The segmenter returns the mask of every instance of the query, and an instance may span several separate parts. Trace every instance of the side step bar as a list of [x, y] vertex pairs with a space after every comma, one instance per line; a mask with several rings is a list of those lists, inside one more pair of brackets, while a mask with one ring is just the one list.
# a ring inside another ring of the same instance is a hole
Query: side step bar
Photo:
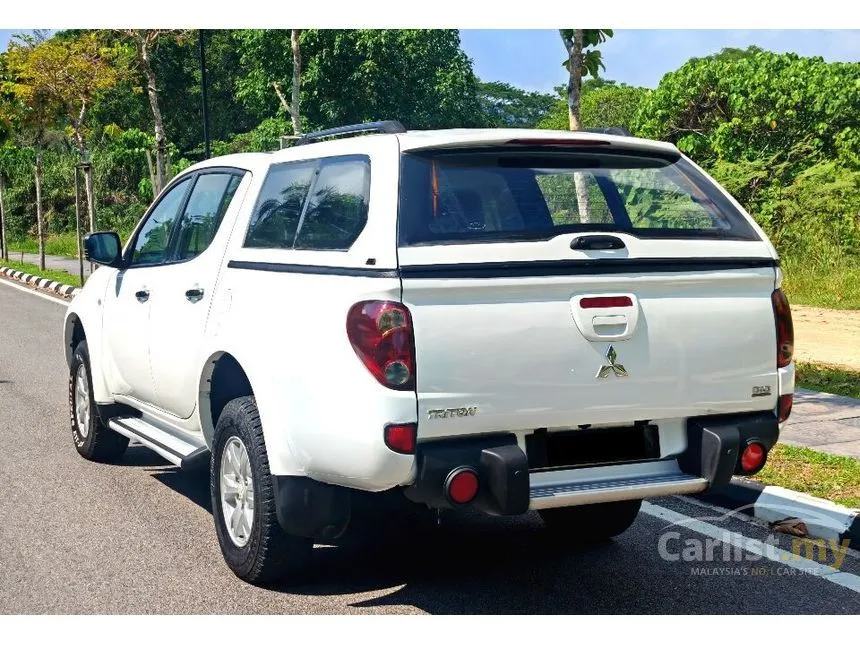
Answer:
[[647, 464], [576, 469], [538, 473], [532, 473], [530, 479], [530, 509], [533, 510], [664, 496], [699, 492], [707, 488], [709, 480], [679, 471], [676, 461], [672, 460]]
[[186, 470], [198, 468], [203, 464], [208, 465], [209, 457], [209, 451], [205, 443], [196, 443], [155, 426], [138, 417], [117, 417], [109, 420], [108, 425], [114, 431], [131, 439], [139, 442], [160, 455], [170, 462]]

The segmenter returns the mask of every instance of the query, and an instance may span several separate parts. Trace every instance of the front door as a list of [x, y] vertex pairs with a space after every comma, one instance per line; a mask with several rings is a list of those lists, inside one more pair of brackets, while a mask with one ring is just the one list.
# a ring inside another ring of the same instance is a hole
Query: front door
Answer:
[[153, 285], [171, 268], [167, 265], [168, 245], [181, 207], [192, 182], [185, 178], [163, 193], [146, 216], [125, 252], [130, 258], [129, 266], [123, 270], [114, 272], [105, 294], [103, 312], [105, 355], [110, 358], [109, 385], [113, 394], [127, 396], [149, 403], [154, 402], [155, 392], [153, 380], [150, 371], [149, 352], [151, 300]]

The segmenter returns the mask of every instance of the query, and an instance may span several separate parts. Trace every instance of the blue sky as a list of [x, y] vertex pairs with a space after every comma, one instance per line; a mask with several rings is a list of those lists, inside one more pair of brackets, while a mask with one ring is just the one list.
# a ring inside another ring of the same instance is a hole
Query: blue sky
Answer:
[[[676, 69], [691, 57], [711, 54], [725, 47], [744, 47], [755, 44], [765, 49], [781, 52], [791, 51], [808, 56], [821, 56], [830, 61], [860, 61], [860, 30], [616, 30], [615, 36], [602, 46], [606, 68], [602, 76], [631, 84], [655, 87], [664, 73]], [[504, 81], [524, 89], [552, 92], [552, 88], [566, 83], [566, 73], [561, 64], [565, 55], [557, 30], [517, 30], [491, 29], [487, 30], [460, 30], [463, 48], [473, 61], [475, 72], [484, 81]], [[12, 33], [18, 30], [0, 30], [0, 50], [4, 50]]]

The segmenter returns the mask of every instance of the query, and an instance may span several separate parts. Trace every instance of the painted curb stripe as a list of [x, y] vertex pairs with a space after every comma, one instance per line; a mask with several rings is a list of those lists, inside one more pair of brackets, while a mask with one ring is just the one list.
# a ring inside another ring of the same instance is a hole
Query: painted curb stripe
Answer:
[[34, 275], [29, 274], [6, 267], [0, 266], [0, 274], [6, 277], [32, 286], [39, 290], [50, 291], [67, 298], [77, 295], [80, 290], [80, 288], [64, 284]]

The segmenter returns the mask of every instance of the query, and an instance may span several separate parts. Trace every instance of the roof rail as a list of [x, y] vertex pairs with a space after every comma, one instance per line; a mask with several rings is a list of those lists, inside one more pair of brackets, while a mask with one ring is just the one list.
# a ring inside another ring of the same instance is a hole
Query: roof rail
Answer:
[[630, 131], [623, 127], [617, 126], [612, 127], [594, 128], [587, 128], [580, 130], [584, 132], [622, 136], [632, 136]]
[[393, 134], [406, 132], [406, 129], [401, 122], [394, 120], [386, 120], [359, 124], [347, 125], [318, 131], [306, 134], [300, 137], [295, 143], [296, 146], [308, 144], [324, 138], [355, 134], [364, 133], [382, 133]]

